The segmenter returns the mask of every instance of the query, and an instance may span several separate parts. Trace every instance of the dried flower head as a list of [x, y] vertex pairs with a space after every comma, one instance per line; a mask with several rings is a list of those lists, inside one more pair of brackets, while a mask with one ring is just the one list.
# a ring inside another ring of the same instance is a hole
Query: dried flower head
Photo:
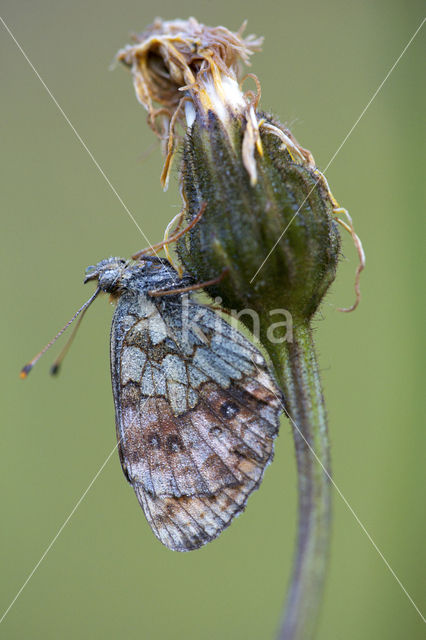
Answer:
[[[225, 124], [234, 116], [239, 115], [246, 123], [243, 162], [253, 181], [256, 181], [256, 167], [253, 157], [256, 144], [261, 153], [260, 140], [252, 92], [243, 95], [240, 85], [242, 63], [249, 64], [249, 57], [260, 49], [263, 39], [253, 35], [243, 38], [244, 23], [238, 32], [232, 32], [223, 26], [211, 27], [198, 23], [197, 19], [166, 21], [157, 18], [145, 31], [133, 37], [137, 44], [127, 46], [118, 52], [118, 59], [131, 68], [137, 100], [148, 110], [150, 127], [165, 140], [166, 161], [162, 176], [163, 186], [167, 185], [174, 148], [174, 131], [176, 122], [180, 120], [186, 126], [190, 127], [197, 116], [207, 117], [208, 111], [214, 111]], [[161, 124], [156, 121], [160, 116]]]

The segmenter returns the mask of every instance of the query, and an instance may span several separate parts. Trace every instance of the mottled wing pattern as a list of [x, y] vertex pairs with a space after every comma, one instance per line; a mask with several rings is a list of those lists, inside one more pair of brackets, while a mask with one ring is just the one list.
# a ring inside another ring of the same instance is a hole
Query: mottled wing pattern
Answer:
[[266, 466], [272, 458], [273, 440], [277, 433], [281, 408], [281, 395], [259, 351], [237, 331], [211, 310], [191, 300], [187, 310], [194, 321], [184, 336], [181, 297], [150, 299], [142, 294], [136, 298], [125, 294], [119, 300], [112, 327], [111, 359], [118, 439], [123, 469], [136, 494], [155, 535], [170, 549], [184, 551], [195, 549], [216, 537], [244, 507], [250, 493], [259, 486]]

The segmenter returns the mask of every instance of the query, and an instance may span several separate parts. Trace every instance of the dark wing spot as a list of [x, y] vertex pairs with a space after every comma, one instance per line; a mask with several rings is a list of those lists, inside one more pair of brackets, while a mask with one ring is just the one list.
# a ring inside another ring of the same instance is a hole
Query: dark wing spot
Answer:
[[169, 452], [173, 453], [184, 450], [184, 445], [181, 438], [176, 434], [172, 434], [167, 437], [166, 446]]
[[149, 445], [152, 447], [157, 449], [161, 447], [161, 440], [160, 435], [156, 432], [150, 432], [147, 436], [147, 440]]
[[175, 513], [175, 505], [170, 502], [166, 505], [166, 509], [165, 509], [168, 515], [173, 516]]
[[220, 408], [220, 412], [223, 417], [227, 419], [231, 419], [237, 415], [239, 411], [239, 410], [238, 406], [234, 403], [230, 401], [227, 401], [222, 404]]

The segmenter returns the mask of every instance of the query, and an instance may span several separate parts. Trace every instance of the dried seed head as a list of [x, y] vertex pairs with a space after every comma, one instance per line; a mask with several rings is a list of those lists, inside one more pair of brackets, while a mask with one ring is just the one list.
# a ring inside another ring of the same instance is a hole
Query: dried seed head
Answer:
[[238, 114], [246, 124], [243, 161], [252, 181], [256, 181], [256, 168], [253, 159], [255, 145], [260, 143], [257, 124], [250, 94], [244, 95], [239, 84], [242, 62], [249, 64], [249, 56], [260, 48], [263, 39], [253, 36], [243, 37], [244, 23], [239, 31], [234, 33], [223, 27], [210, 27], [200, 24], [194, 17], [186, 21], [181, 20], [165, 21], [158, 19], [142, 33], [134, 37], [136, 44], [127, 46], [118, 52], [118, 59], [131, 68], [137, 99], [149, 112], [149, 123], [156, 133], [167, 142], [164, 147], [166, 160], [162, 176], [163, 186], [167, 186], [174, 149], [174, 129], [178, 120], [189, 128], [197, 118], [207, 119], [209, 112], [213, 112], [226, 124]]

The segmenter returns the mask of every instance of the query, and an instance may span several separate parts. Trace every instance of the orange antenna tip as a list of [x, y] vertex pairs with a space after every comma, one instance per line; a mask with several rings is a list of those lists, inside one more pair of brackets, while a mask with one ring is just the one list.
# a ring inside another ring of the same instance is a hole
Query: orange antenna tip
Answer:
[[22, 369], [19, 375], [19, 376], [21, 379], [25, 379], [27, 378], [29, 373], [33, 367], [34, 366], [30, 363], [28, 364], [26, 364]]

